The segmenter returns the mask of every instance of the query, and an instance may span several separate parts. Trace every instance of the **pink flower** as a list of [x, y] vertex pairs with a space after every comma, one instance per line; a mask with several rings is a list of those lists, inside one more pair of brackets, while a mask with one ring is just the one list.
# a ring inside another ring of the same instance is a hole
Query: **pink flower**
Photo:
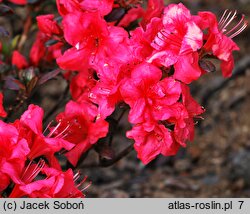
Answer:
[[203, 30], [208, 29], [208, 34], [206, 34], [206, 42], [203, 48], [207, 52], [205, 53], [211, 54], [215, 56], [221, 60], [221, 67], [222, 73], [224, 77], [230, 77], [234, 66], [234, 61], [232, 53], [234, 51], [239, 50], [239, 47], [234, 43], [232, 39], [243, 31], [247, 27], [247, 23], [244, 19], [244, 16], [242, 16], [241, 20], [234, 26], [228, 29], [231, 24], [231, 22], [235, 19], [236, 15], [236, 10], [234, 13], [226, 10], [218, 23], [216, 17], [213, 13], [209, 12], [199, 12], [200, 19], [198, 23]]
[[3, 103], [3, 95], [4, 94], [0, 93], [0, 117], [6, 117], [7, 115], [6, 111], [4, 110]]
[[63, 69], [68, 70], [75, 70], [79, 71], [83, 70], [90, 65], [93, 66], [98, 66], [98, 63], [103, 61], [108, 62], [112, 59], [114, 61], [119, 64], [124, 62], [128, 60], [129, 55], [128, 42], [128, 34], [123, 28], [111, 26], [108, 26], [105, 20], [101, 16], [98, 12], [89, 13], [75, 12], [76, 13], [71, 13], [65, 16], [63, 20], [64, 36], [67, 42], [73, 47], [64, 52], [63, 56], [58, 58], [57, 61], [58, 65]]
[[42, 120], [44, 112], [40, 107], [30, 104], [28, 110], [23, 113], [20, 120], [15, 121], [14, 125], [18, 128], [20, 137], [25, 138], [29, 144], [30, 152], [28, 156], [30, 160], [34, 160], [36, 158], [41, 156], [45, 156], [53, 168], [54, 167], [60, 169], [60, 166], [54, 154], [62, 149], [69, 150], [73, 148], [75, 145], [63, 139], [63, 133], [57, 133], [57, 135], [53, 135], [56, 131], [56, 130], [60, 125], [59, 123], [56, 128], [52, 129], [50, 133], [45, 137], [42, 130]]
[[65, 127], [69, 127], [68, 132], [64, 139], [70, 142], [75, 144], [75, 147], [65, 154], [65, 155], [71, 163], [72, 165], [76, 166], [77, 163], [82, 154], [92, 147], [100, 138], [105, 137], [108, 131], [108, 123], [104, 120], [100, 118], [96, 118], [93, 109], [89, 109], [89, 104], [85, 105], [84, 103], [79, 104], [75, 102], [71, 101], [66, 105], [65, 111], [57, 116], [57, 121], [62, 125], [58, 128], [58, 132], [61, 132]]
[[4, 190], [10, 184], [11, 180], [16, 183], [20, 183], [20, 176], [24, 166], [27, 156], [30, 151], [26, 140], [21, 138], [19, 138], [17, 129], [13, 126], [5, 123], [0, 120], [0, 175], [1, 179], [0, 186], [0, 192]]
[[23, 69], [28, 67], [28, 63], [24, 56], [21, 54], [20, 53], [20, 52], [15, 50], [14, 52], [13, 50], [12, 59], [12, 65], [14, 65], [19, 69]]
[[197, 51], [202, 47], [203, 41], [203, 34], [200, 28], [196, 24], [194, 19], [190, 12], [184, 5], [180, 3], [179, 5], [173, 4], [170, 5], [164, 9], [164, 14], [162, 20], [163, 27], [157, 34], [151, 44], [154, 49], [155, 49], [151, 55], [148, 59], [148, 62], [154, 62], [163, 66], [168, 67], [174, 65], [175, 70], [174, 74], [174, 78], [182, 81], [188, 84], [194, 80], [195, 80], [201, 75], [201, 71], [198, 64], [199, 57]]
[[165, 78], [164, 80], [160, 81], [162, 77], [162, 73], [160, 69], [153, 65], [148, 63], [144, 63], [139, 65], [133, 70], [131, 74], [131, 78], [127, 78], [123, 83], [121, 87], [121, 94], [124, 100], [131, 108], [129, 115], [129, 121], [134, 124], [147, 122], [147, 124], [154, 124], [156, 120], [162, 119], [163, 112], [165, 111], [165, 108], [171, 108], [170, 106], [177, 102], [180, 96], [181, 90], [180, 83], [171, 78]]
[[176, 154], [179, 148], [179, 144], [178, 144], [174, 141], [170, 132], [164, 125], [155, 124], [153, 130], [149, 131], [145, 130], [144, 126], [141, 124], [136, 124], [138, 125], [134, 126], [132, 130], [127, 132], [127, 137], [135, 140], [134, 148], [137, 151], [138, 157], [144, 164], [147, 164], [157, 156], [160, 154], [167, 156]]

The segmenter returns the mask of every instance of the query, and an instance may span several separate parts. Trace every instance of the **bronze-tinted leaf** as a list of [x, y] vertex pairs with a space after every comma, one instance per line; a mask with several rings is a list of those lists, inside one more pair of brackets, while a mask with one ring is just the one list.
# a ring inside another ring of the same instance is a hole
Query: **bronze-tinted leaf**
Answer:
[[119, 20], [124, 16], [126, 11], [125, 10], [124, 8], [114, 8], [109, 14], [105, 16], [105, 20], [108, 22], [113, 22]]
[[45, 44], [46, 47], [49, 47], [53, 45], [58, 43], [60, 41], [52, 39], [50, 40], [48, 40]]
[[25, 90], [25, 86], [18, 80], [11, 76], [7, 76], [5, 79], [5, 88], [12, 90], [21, 90], [19, 89]]
[[207, 60], [206, 60], [203, 59], [199, 60], [199, 65], [201, 68], [202, 69], [207, 72], [214, 72], [216, 71], [216, 67], [215, 66], [212, 62]]
[[4, 16], [9, 14], [13, 14], [14, 12], [11, 7], [8, 6], [4, 4], [1, 4], [0, 7], [0, 16]]
[[38, 85], [42, 85], [43, 84], [49, 80], [57, 76], [61, 71], [60, 69], [55, 69], [57, 70], [54, 70], [45, 74], [42, 76], [41, 77], [38, 82]]

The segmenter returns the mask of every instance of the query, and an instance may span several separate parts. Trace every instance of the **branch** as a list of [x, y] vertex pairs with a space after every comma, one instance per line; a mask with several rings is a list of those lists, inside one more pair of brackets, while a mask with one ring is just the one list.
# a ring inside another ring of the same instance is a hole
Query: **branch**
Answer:
[[68, 95], [69, 88], [69, 84], [68, 84], [63, 93], [56, 104], [55, 105], [46, 115], [44, 118], [44, 121], [47, 122], [47, 121], [56, 111], [57, 110], [58, 110], [65, 101]]
[[131, 151], [133, 151], [134, 146], [135, 145], [131, 144], [123, 150], [117, 155], [112, 159], [110, 160], [100, 161], [99, 163], [95, 163], [89, 164], [81, 165], [81, 168], [85, 168], [100, 167], [107, 167], [111, 166], [120, 160], [124, 157], [128, 155]]

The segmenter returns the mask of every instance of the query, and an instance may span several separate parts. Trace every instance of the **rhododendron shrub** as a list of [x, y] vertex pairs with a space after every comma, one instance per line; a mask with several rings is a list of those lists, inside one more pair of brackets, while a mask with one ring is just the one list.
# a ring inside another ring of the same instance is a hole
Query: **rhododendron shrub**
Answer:
[[[146, 165], [160, 155], [167, 156], [176, 155], [179, 149], [194, 139], [196, 122], [205, 110], [191, 95], [190, 84], [216, 68], [210, 59], [217, 59], [220, 63], [223, 77], [231, 77], [234, 65], [233, 52], [240, 49], [232, 39], [244, 30], [247, 25], [243, 15], [238, 23], [234, 23], [236, 12], [225, 11], [219, 20], [213, 12], [204, 11], [193, 14], [182, 3], [165, 5], [163, 0], [148, 0], [146, 9], [142, 7], [142, 1], [136, 0], [125, 1], [121, 0], [56, 0], [56, 3], [50, 2], [57, 10], [54, 14], [41, 11], [42, 1], [13, 1], [2, 1], [0, 6], [5, 9], [2, 15], [14, 13], [17, 6], [27, 10], [27, 15], [21, 35], [15, 35], [11, 39], [8, 31], [1, 27], [1, 36], [10, 38], [1, 40], [0, 107], [0, 175], [0, 197], [84, 197], [84, 190], [90, 185], [77, 169], [88, 155], [90, 150], [94, 150], [99, 156], [99, 166], [108, 166], [113, 164], [134, 148], [138, 158]], [[66, 102], [61, 102], [49, 113], [54, 119], [48, 120], [47, 113], [39, 105], [31, 104], [37, 88], [47, 87], [43, 84], [58, 75], [68, 83], [64, 95], [70, 92], [70, 99], [64, 96]], [[125, 119], [126, 111], [128, 115], [126, 119], [131, 128], [126, 133], [128, 147], [118, 154], [112, 141], [121, 118]], [[24, 48], [31, 34], [31, 25], [37, 26], [32, 39], [32, 44]], [[33, 8], [38, 13], [31, 19], [30, 12]], [[59, 113], [55, 114], [62, 103], [65, 109]], [[17, 99], [8, 98], [9, 93], [14, 93]]]

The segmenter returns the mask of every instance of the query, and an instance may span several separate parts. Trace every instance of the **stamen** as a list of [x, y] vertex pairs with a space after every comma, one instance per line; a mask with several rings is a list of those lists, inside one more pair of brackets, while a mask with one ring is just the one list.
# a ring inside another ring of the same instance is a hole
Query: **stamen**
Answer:
[[242, 27], [233, 34], [228, 37], [233, 38], [238, 35], [243, 31], [244, 31], [248, 24], [248, 23], [249, 22], [245, 21]]
[[[175, 46], [180, 47], [181, 45], [182, 40], [175, 34], [169, 33], [164, 30], [162, 30], [158, 32], [154, 40], [152, 46], [153, 44], [153, 47], [159, 50], [161, 49], [168, 43]], [[172, 38], [171, 37], [171, 36], [175, 38], [174, 39]]]
[[53, 120], [50, 122], [49, 123], [43, 132], [43, 136], [45, 134], [48, 129], [49, 129], [53, 121]]
[[93, 182], [88, 182], [90, 183], [86, 186], [82, 188], [80, 187], [84, 184], [82, 183], [85, 183], [88, 177], [86, 175], [77, 185], [78, 180], [80, 180], [80, 176], [81, 178], [80, 173], [79, 171], [74, 175], [73, 179], [77, 188], [82, 192], [88, 188], [89, 188], [89, 187], [92, 183]]
[[[232, 11], [229, 12], [226, 18], [222, 19], [221, 23], [219, 24], [219, 28], [221, 31], [225, 31], [227, 26], [231, 23], [234, 18], [236, 17], [237, 11], [235, 10], [233, 15], [232, 16], [231, 15], [232, 13]], [[230, 19], [230, 15], [231, 17]]]
[[[72, 126], [72, 124], [68, 124], [64, 130], [53, 138], [60, 138], [58, 137], [64, 138], [60, 136], [63, 136], [66, 131]], [[66, 132], [66, 134], [67, 134], [67, 133]]]
[[41, 158], [37, 164], [36, 164], [34, 169], [31, 168], [32, 162], [30, 162], [28, 166], [26, 168], [23, 174], [22, 179], [24, 183], [30, 183], [40, 172], [45, 165], [45, 161], [42, 159]]
[[80, 190], [82, 193], [84, 191], [92, 185], [92, 184], [91, 180], [88, 185]]
[[221, 17], [219, 22], [218, 25], [220, 25], [222, 21], [223, 21], [226, 14], [228, 10], [229, 9], [226, 9], [223, 14], [222, 17]]
[[54, 127], [52, 131], [49, 133], [47, 137], [50, 137], [54, 134], [61, 124], [61, 122], [59, 122], [56, 127]]
[[243, 14], [239, 22], [234, 26], [232, 26], [232, 28], [228, 30], [229, 29], [226, 29], [232, 22], [237, 16], [237, 12], [235, 9], [234, 13], [231, 11], [225, 10], [218, 24], [219, 30], [223, 33], [230, 38], [233, 38], [238, 35], [247, 27], [248, 23], [245, 19], [245, 17]]

